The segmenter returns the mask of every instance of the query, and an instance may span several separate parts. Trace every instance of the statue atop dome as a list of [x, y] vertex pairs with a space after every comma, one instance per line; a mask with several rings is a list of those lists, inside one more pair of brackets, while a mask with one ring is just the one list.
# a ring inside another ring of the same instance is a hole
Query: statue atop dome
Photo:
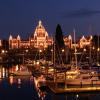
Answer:
[[39, 21], [39, 27], [43, 26], [42, 25], [42, 21], [40, 19]]

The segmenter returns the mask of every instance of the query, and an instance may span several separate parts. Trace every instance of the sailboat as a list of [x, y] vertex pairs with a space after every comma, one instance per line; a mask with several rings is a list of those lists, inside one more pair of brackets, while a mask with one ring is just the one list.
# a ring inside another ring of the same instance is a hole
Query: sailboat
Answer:
[[100, 84], [100, 81], [97, 75], [97, 72], [92, 70], [86, 70], [80, 69], [80, 71], [77, 63], [76, 45], [75, 38], [75, 29], [74, 32], [74, 37], [75, 51], [75, 63], [76, 61], [74, 69], [72, 65], [72, 69], [71, 70], [66, 72], [66, 84], [69, 85], [89, 85], [93, 83], [93, 81], [96, 81], [96, 84]]
[[18, 66], [20, 65], [18, 65], [14, 66], [13, 68], [11, 68], [9, 73], [10, 75], [21, 76], [31, 76], [32, 75], [31, 71], [29, 71], [27, 67], [22, 65]]

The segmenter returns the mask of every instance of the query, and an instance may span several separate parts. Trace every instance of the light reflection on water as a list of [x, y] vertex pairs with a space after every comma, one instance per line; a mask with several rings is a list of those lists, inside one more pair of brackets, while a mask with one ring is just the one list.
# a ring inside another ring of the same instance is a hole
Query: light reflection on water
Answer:
[[0, 82], [0, 100], [38, 100], [38, 96], [34, 86], [34, 83], [31, 79], [30, 81], [30, 77], [24, 76], [26, 77], [22, 76], [14, 76], [16, 77], [11, 77], [2, 79]]
[[45, 92], [46, 91], [42, 91], [38, 90], [38, 92], [35, 87], [34, 81], [32, 76], [9, 76], [9, 70], [1, 66], [0, 67], [0, 100], [100, 100], [100, 92], [88, 93], [79, 93], [71, 94], [73, 93], [69, 94], [56, 94], [52, 93], [49, 89]]
[[0, 67], [0, 100], [37, 100], [39, 99], [37, 94], [37, 90], [36, 92], [34, 85], [34, 82], [31, 76], [13, 76], [9, 75], [9, 71], [12, 69], [5, 68], [1, 66]]

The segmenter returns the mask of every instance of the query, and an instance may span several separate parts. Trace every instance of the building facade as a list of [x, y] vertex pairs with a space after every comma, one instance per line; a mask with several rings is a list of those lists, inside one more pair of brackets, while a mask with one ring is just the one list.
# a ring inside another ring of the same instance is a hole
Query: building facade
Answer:
[[[51, 46], [53, 42], [53, 38], [49, 36], [48, 32], [46, 30], [42, 24], [42, 23], [43, 22], [39, 21], [37, 26], [36, 27], [34, 32], [31, 37], [30, 36], [28, 40], [22, 40], [20, 36], [18, 35], [17, 37], [13, 37], [11, 34], [9, 37], [9, 49], [20, 48], [31, 48], [35, 47], [33, 48], [43, 49], [47, 48], [50, 44]], [[75, 44], [73, 43], [72, 36], [70, 35], [66, 37], [64, 37], [64, 42], [66, 47], [67, 45], [69, 48], [73, 48], [75, 45], [80, 48], [84, 48], [85, 46], [89, 46], [91, 43], [92, 38], [91, 37], [89, 38], [85, 38], [83, 35], [82, 38], [79, 40], [80, 41]]]
[[15, 38], [11, 35], [10, 34], [9, 41], [9, 47], [10, 49], [19, 48], [30, 48], [35, 47], [36, 48], [43, 49], [44, 47], [44, 49], [48, 47], [48, 46], [52, 44], [52, 38], [50, 37], [49, 36], [47, 32], [42, 24], [42, 23], [40, 20], [35, 30], [34, 34], [32, 34], [31, 38], [30, 36], [28, 40], [21, 40], [21, 37], [19, 35], [16, 37]]

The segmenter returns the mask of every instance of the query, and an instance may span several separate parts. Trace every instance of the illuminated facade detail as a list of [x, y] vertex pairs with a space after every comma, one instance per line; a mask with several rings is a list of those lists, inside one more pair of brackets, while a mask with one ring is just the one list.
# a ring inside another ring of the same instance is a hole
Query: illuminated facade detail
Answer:
[[79, 41], [78, 43], [77, 41], [75, 45], [73, 42], [73, 40], [71, 35], [69, 35], [69, 36], [64, 38], [65, 47], [66, 46], [70, 48], [74, 48], [76, 46], [78, 48], [83, 48], [87, 46], [91, 46], [90, 45], [92, 42], [92, 36], [85, 38], [83, 35], [82, 37]]
[[20, 44], [21, 40], [19, 35], [18, 34], [17, 38], [13, 38], [12, 35], [10, 35], [9, 40], [9, 47], [10, 49], [19, 48], [20, 46]]
[[34, 47], [37, 48], [47, 48], [49, 44], [50, 46], [52, 42], [52, 41], [49, 37], [47, 32], [42, 24], [42, 23], [40, 20], [39, 23], [35, 30], [33, 38], [32, 37], [30, 42], [32, 45], [32, 41], [34, 43]]
[[80, 49], [81, 48], [83, 48], [87, 46], [90, 46], [92, 39], [91, 35], [89, 38], [85, 38], [83, 35], [79, 42]]

